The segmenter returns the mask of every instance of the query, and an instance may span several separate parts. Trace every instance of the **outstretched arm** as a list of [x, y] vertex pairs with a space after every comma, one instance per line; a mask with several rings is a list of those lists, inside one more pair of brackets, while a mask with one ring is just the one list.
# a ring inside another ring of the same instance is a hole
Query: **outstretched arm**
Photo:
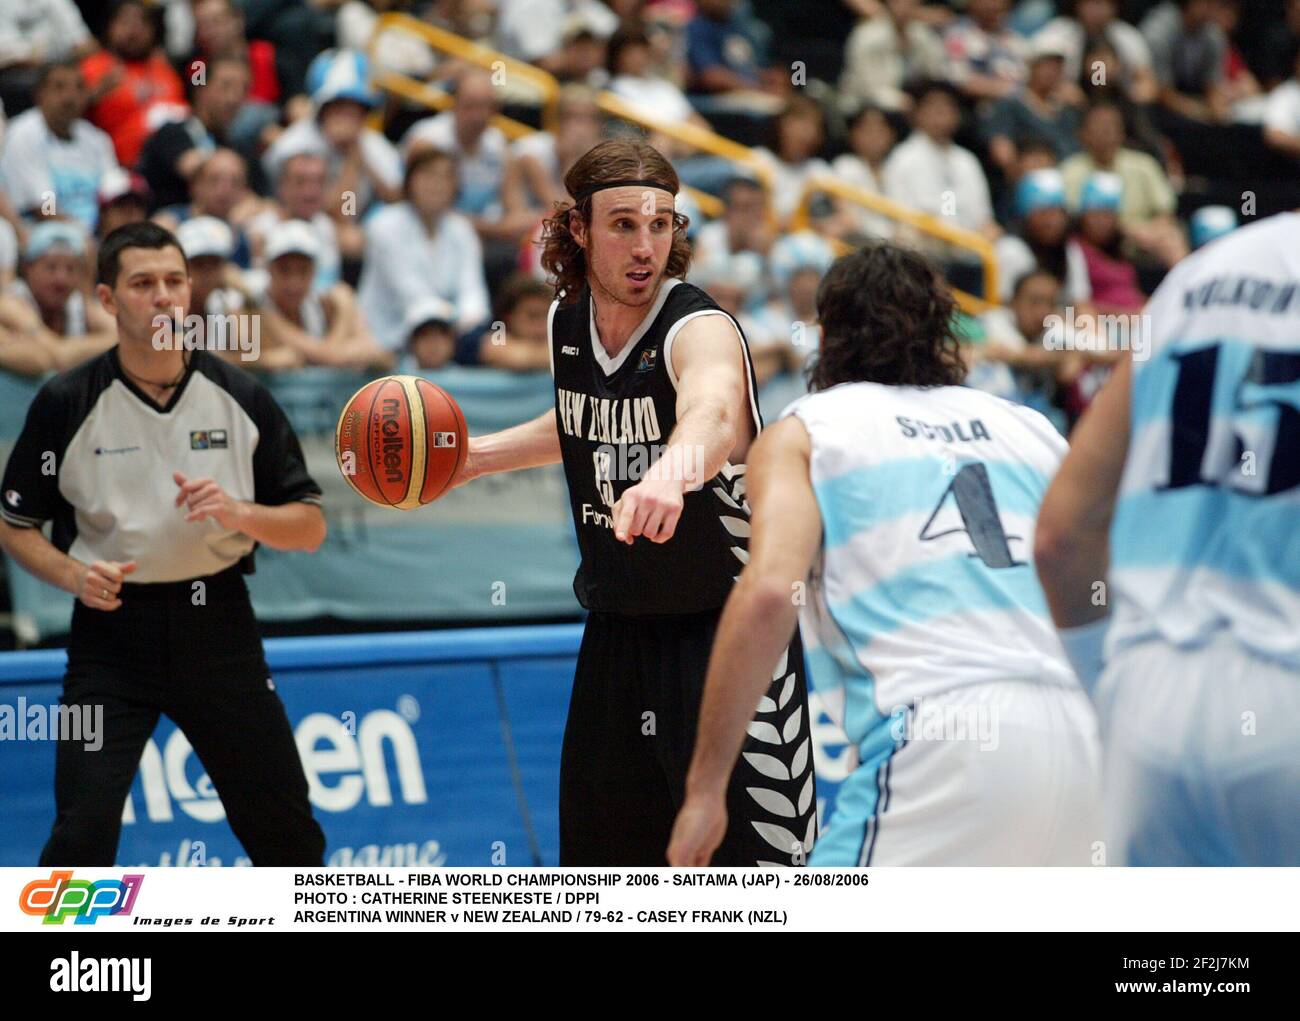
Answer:
[[525, 423], [488, 435], [470, 438], [467, 456], [461, 471], [453, 481], [452, 486], [459, 486], [480, 476], [556, 463], [562, 459], [555, 413], [552, 409]]
[[685, 491], [699, 487], [716, 474], [740, 444], [749, 438], [751, 428], [747, 416], [747, 379], [739, 337], [729, 318], [710, 314], [683, 325], [671, 349], [672, 369], [677, 377], [676, 425], [663, 452], [641, 481], [624, 492], [613, 508], [613, 523], [616, 539], [631, 544], [639, 535], [661, 544], [671, 539], [683, 508]]
[[750, 559], [726, 603], [714, 642], [706, 678], [695, 749], [686, 785], [686, 798], [675, 825], [667, 856], [671, 866], [706, 866], [726, 832], [726, 787], [744, 740], [746, 729], [771, 678], [772, 670], [797, 625], [795, 584], [805, 582], [822, 539], [820, 515], [809, 477], [810, 440], [803, 424], [789, 417], [764, 431], [754, 445], [748, 464], [747, 488], [751, 511]]

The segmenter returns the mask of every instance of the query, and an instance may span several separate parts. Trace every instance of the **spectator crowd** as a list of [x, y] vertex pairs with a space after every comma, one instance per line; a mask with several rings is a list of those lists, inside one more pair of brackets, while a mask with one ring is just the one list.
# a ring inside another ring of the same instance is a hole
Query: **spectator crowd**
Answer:
[[[191, 264], [194, 314], [260, 316], [262, 352], [252, 369], [430, 370], [451, 363], [544, 373], [549, 289], [537, 258], [541, 224], [565, 196], [564, 172], [597, 141], [618, 133], [641, 133], [672, 158], [685, 186], [679, 198], [694, 252], [690, 276], [742, 324], [763, 387], [783, 379], [791, 396], [818, 342], [814, 297], [823, 272], [844, 248], [881, 236], [920, 246], [967, 298], [957, 330], [966, 341], [972, 385], [1042, 408], [1064, 428], [1083, 410], [1117, 356], [1116, 343], [1071, 344], [1057, 326], [1095, 319], [1112, 342], [1174, 263], [1244, 222], [1300, 203], [1300, 0], [952, 0], [821, 0], [819, 16], [770, 0], [161, 0], [0, 0], [0, 370], [32, 378], [69, 367], [115, 343], [114, 326], [93, 297], [96, 243], [121, 224], [150, 218], [176, 232]], [[483, 67], [379, 18], [395, 11], [483, 46], [507, 59]], [[553, 112], [544, 112], [516, 60], [544, 70], [560, 84]], [[396, 76], [442, 97], [436, 108], [377, 85]], [[745, 147], [747, 158], [697, 145], [692, 130], [713, 132]], [[986, 293], [985, 258], [996, 264], [997, 293]], [[918, 227], [919, 212], [944, 229]]]

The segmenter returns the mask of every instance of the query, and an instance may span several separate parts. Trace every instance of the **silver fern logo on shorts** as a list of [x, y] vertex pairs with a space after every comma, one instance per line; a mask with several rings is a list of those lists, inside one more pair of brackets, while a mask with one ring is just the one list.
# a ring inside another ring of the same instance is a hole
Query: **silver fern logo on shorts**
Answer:
[[782, 867], [802, 863], [811, 850], [816, 836], [817, 814], [814, 802], [815, 784], [812, 766], [812, 738], [807, 724], [804, 699], [794, 697], [798, 687], [798, 675], [786, 648], [777, 662], [767, 694], [760, 701], [754, 718], [747, 728], [748, 737], [741, 757], [757, 774], [755, 781], [746, 786], [747, 793], [770, 819], [751, 819], [751, 824], [761, 837], [786, 860], [757, 861], [757, 865]]

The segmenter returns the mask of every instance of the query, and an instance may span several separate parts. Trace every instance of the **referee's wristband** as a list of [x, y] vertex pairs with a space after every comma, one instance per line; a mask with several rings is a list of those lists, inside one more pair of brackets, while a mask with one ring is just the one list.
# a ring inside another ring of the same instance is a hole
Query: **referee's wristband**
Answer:
[[1110, 621], [1108, 615], [1095, 621], [1079, 626], [1058, 629], [1058, 636], [1064, 648], [1067, 658], [1086, 691], [1091, 693], [1104, 667], [1104, 642]]

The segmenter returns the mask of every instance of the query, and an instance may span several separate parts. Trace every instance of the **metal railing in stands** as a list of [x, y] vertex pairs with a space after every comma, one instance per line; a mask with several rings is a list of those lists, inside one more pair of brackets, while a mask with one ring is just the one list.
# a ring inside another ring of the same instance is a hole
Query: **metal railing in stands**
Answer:
[[[390, 13], [381, 14], [376, 20], [367, 48], [373, 70], [375, 45], [382, 34], [389, 30], [398, 30], [417, 36], [435, 50], [492, 72], [502, 72], [533, 87], [538, 95], [543, 127], [554, 129], [560, 85], [552, 75], [526, 62], [518, 60], [406, 14]], [[450, 108], [451, 95], [415, 78], [394, 72], [385, 72], [372, 76], [372, 85], [439, 110]], [[491, 122], [512, 139], [531, 133], [534, 128], [498, 114]]]
[[[535, 87], [539, 96], [543, 128], [553, 130], [558, 114], [558, 99], [561, 87], [557, 80], [547, 72], [405, 14], [387, 13], [377, 19], [367, 48], [373, 65], [375, 43], [384, 30], [397, 30], [416, 35], [434, 49], [491, 71], [502, 70]], [[755, 159], [750, 149], [696, 125], [678, 124], [644, 116], [611, 92], [597, 93], [597, 105], [606, 114], [664, 134], [704, 152], [742, 164], [761, 181], [770, 193], [771, 184], [768, 169]], [[382, 72], [372, 77], [372, 84], [382, 90], [420, 104], [442, 111], [452, 107], [450, 94], [412, 77], [394, 72]], [[704, 215], [715, 218], [724, 213], [724, 205], [718, 197], [687, 186], [682, 189], [691, 195]], [[498, 113], [490, 122], [512, 140], [534, 133], [534, 127]]]
[[[609, 91], [601, 91], [597, 97], [597, 106], [608, 115], [637, 124], [650, 131], [657, 132], [707, 154], [721, 158], [741, 166], [763, 186], [768, 195], [767, 214], [770, 219], [772, 214], [770, 197], [774, 188], [770, 168], [758, 159], [751, 148], [695, 124], [670, 121], [646, 115], [625, 100]], [[700, 202], [701, 211], [712, 218], [722, 215], [725, 206], [718, 197], [707, 195], [707, 202]], [[689, 189], [696, 198], [704, 193]]]
[[[976, 232], [949, 224], [940, 219], [847, 183], [837, 178], [821, 175], [810, 178], [803, 187], [797, 209], [790, 224], [794, 229], [812, 229], [808, 209], [813, 196], [819, 193], [828, 193], [872, 212], [908, 226], [929, 237], [973, 251], [979, 257], [983, 270], [984, 298], [953, 287], [954, 296], [962, 310], [973, 315], [999, 304], [997, 259], [992, 245], [986, 238]], [[830, 238], [837, 253], [843, 254], [850, 246]]]
[[[985, 299], [957, 289], [954, 293], [963, 310], [975, 314], [997, 303], [997, 265], [991, 244], [984, 237], [833, 178], [821, 177], [806, 184], [791, 226], [797, 229], [809, 226], [807, 207], [813, 193], [827, 192], [883, 216], [905, 224], [926, 235], [976, 252], [983, 266]], [[397, 30], [413, 34], [438, 51], [492, 71], [504, 71], [533, 86], [538, 91], [543, 127], [553, 130], [558, 113], [559, 83], [550, 73], [403, 13], [384, 13], [377, 18], [368, 47], [373, 66], [375, 42], [384, 31]], [[604, 113], [665, 135], [702, 152], [734, 162], [743, 167], [763, 185], [769, 196], [767, 216], [772, 217], [770, 197], [774, 186], [770, 169], [746, 146], [694, 124], [672, 122], [645, 115], [612, 92], [599, 92], [595, 102]], [[380, 89], [441, 111], [452, 106], [450, 94], [412, 77], [394, 72], [378, 73], [371, 82]], [[490, 122], [512, 140], [531, 134], [535, 128], [498, 113]], [[721, 217], [725, 207], [718, 197], [687, 187], [705, 216]], [[837, 252], [846, 247], [836, 242]]]

